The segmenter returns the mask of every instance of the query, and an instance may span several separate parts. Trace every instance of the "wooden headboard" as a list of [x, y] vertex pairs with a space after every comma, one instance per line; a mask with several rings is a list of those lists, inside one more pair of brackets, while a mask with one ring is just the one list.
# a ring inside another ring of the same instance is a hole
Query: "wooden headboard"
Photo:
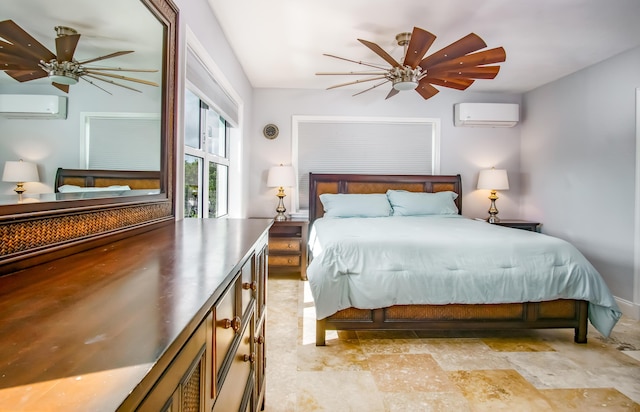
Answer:
[[376, 175], [354, 174], [317, 174], [309, 173], [309, 213], [310, 225], [316, 219], [323, 216], [324, 212], [319, 196], [324, 193], [386, 193], [387, 189], [398, 190], [405, 190], [415, 192], [427, 192], [431, 193], [443, 191], [452, 191], [458, 194], [455, 203], [461, 215], [462, 208], [461, 175]]
[[160, 189], [160, 171], [134, 171], [112, 170], [100, 170], [70, 169], [58, 168], [55, 180], [55, 191], [58, 192], [58, 188], [63, 185], [73, 185], [83, 187], [106, 187], [116, 185], [124, 185], [129, 186], [132, 190], [143, 189]]

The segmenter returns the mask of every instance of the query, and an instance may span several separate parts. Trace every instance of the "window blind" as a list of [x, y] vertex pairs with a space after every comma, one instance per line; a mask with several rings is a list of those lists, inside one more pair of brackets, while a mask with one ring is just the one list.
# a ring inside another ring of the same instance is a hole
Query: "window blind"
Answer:
[[187, 64], [186, 77], [189, 82], [203, 94], [201, 98], [209, 104], [228, 121], [235, 127], [239, 125], [238, 105], [224, 90], [218, 83], [206, 67], [194, 52], [189, 48], [187, 48]]
[[297, 145], [298, 209], [308, 209], [309, 183], [308, 178], [309, 172], [318, 173], [399, 174], [435, 174], [435, 140], [434, 125], [429, 122], [391, 122], [365, 121], [351, 122], [329, 121], [311, 121], [298, 122]]
[[160, 170], [161, 139], [159, 139], [161, 126], [159, 118], [124, 118], [92, 118], [87, 128], [87, 161], [89, 169], [128, 170]]

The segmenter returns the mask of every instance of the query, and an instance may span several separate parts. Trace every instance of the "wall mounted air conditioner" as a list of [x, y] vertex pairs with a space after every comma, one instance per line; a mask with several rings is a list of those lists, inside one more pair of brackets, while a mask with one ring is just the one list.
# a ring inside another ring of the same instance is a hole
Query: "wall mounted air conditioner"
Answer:
[[519, 105], [508, 103], [459, 103], [454, 105], [454, 122], [455, 126], [472, 127], [513, 127], [519, 122]]
[[67, 115], [67, 97], [63, 96], [49, 95], [28, 95], [6, 94], [0, 94], [0, 116], [8, 118], [31, 118], [54, 119], [66, 119]]

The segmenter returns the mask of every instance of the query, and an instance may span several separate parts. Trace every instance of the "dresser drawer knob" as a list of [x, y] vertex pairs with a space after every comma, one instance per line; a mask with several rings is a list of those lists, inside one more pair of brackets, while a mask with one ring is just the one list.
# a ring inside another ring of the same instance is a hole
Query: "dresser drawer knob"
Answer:
[[257, 290], [257, 286], [256, 282], [250, 282], [252, 283], [247, 282], [243, 282], [245, 283], [242, 283], [242, 287], [244, 290], [248, 290], [250, 289], [255, 292]]
[[232, 328], [234, 332], [236, 332], [240, 329], [241, 325], [241, 318], [237, 316], [236, 316], [232, 319], [226, 319], [222, 320], [222, 325], [224, 329], [227, 329]]
[[246, 362], [254, 363], [256, 359], [256, 357], [255, 353], [250, 353], [252, 354], [247, 354], [243, 355], [243, 361]]

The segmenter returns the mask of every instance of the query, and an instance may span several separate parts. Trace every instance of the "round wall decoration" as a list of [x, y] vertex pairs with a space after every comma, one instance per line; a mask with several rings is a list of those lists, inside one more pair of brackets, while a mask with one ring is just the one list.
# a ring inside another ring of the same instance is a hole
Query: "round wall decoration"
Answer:
[[272, 124], [267, 124], [263, 129], [263, 133], [266, 138], [269, 139], [274, 139], [278, 137], [279, 131], [278, 127], [276, 125]]

